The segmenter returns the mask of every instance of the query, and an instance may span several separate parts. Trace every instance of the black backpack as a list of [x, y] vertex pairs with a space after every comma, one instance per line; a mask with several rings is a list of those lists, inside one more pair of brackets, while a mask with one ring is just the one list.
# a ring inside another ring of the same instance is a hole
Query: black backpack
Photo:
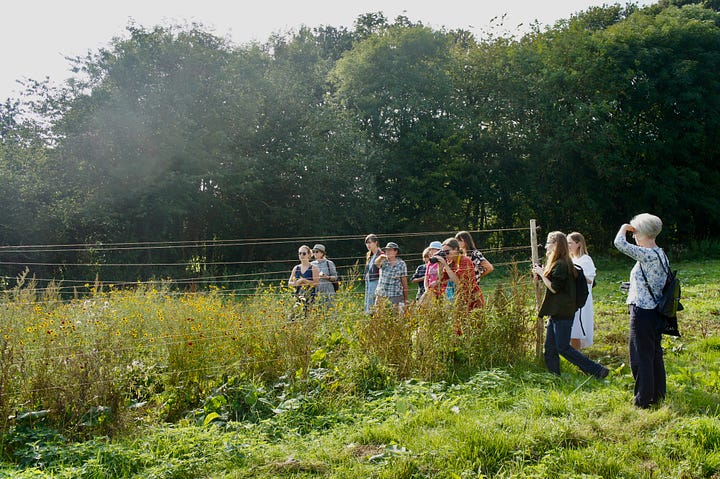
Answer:
[[586, 304], [589, 294], [589, 290], [587, 281], [582, 268], [577, 265], [573, 265], [577, 273], [577, 277], [574, 279], [575, 283], [576, 294], [575, 301], [576, 310], [582, 308]]
[[648, 282], [644, 271], [641, 264], [640, 269], [647, 288], [653, 298], [657, 304], [656, 309], [660, 315], [665, 321], [665, 327], [662, 334], [680, 337], [677, 318], [677, 312], [685, 309], [680, 302], [681, 294], [681, 288], [680, 283], [677, 277], [677, 270], [673, 271], [670, 268], [669, 261], [665, 255], [665, 261], [663, 261], [658, 252], [653, 250], [657, 256], [661, 266], [666, 274], [666, 280], [660, 295], [656, 296], [652, 290]]

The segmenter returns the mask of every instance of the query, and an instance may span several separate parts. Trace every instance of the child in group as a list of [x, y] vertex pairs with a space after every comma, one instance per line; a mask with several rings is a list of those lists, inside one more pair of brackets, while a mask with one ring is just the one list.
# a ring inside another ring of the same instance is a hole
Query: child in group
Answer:
[[428, 261], [426, 265], [426, 269], [423, 286], [425, 293], [420, 299], [420, 302], [424, 302], [428, 298], [435, 292], [439, 276], [439, 267], [437, 262], [433, 263], [429, 262], [429, 258], [435, 256], [442, 248], [442, 243], [439, 241], [432, 241], [426, 249], [428, 256]]
[[426, 274], [426, 271], [429, 260], [430, 254], [429, 255], [430, 248], [428, 247], [423, 251], [422, 256], [423, 261], [417, 268], [411, 279], [411, 282], [418, 285], [416, 300], [419, 300], [425, 292], [424, 282]]

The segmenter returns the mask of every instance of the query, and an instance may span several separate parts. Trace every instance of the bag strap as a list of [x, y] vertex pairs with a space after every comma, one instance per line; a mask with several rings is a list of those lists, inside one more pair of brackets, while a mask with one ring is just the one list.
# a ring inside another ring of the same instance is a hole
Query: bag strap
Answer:
[[[666, 255], [664, 254], [665, 258], [667, 262], [667, 266], [662, 260], [657, 250], [653, 249], [653, 251], [656, 255], [662, 268], [666, 275], [666, 281], [670, 273], [669, 266], [669, 261]], [[643, 268], [640, 262], [640, 269], [647, 288], [656, 304], [659, 302], [652, 290], [650, 286]]]

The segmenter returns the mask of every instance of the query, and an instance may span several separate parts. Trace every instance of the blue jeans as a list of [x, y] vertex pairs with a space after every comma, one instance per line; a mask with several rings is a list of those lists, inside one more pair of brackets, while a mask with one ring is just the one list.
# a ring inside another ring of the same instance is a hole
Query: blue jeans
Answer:
[[379, 281], [366, 281], [365, 285], [364, 312], [369, 315], [375, 302], [375, 292], [378, 285]]
[[666, 375], [661, 344], [664, 321], [655, 310], [649, 310], [630, 305], [629, 309], [630, 315], [630, 333], [629, 344], [630, 362], [632, 373], [635, 379], [634, 396], [633, 402], [636, 406], [644, 408], [663, 399], [666, 393]]
[[550, 317], [547, 324], [547, 331], [544, 348], [544, 356], [546, 367], [552, 373], [560, 375], [560, 355], [573, 364], [577, 366], [585, 373], [600, 377], [605, 369], [602, 365], [593, 361], [576, 349], [570, 345], [571, 331], [574, 318]]

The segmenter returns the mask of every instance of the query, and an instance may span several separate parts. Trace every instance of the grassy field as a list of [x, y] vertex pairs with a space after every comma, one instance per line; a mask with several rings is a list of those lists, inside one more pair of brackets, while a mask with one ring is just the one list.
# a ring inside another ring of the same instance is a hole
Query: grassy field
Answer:
[[358, 296], [344, 291], [334, 312], [288, 321], [292, 306], [286, 292], [269, 287], [242, 302], [217, 291], [202, 295], [175, 296], [170, 289], [122, 291], [98, 285], [87, 299], [61, 303], [50, 291], [39, 298], [27, 284], [6, 293], [3, 310], [0, 397], [3, 464], [0, 477], [29, 478], [490, 478], [720, 478], [720, 260], [677, 263], [684, 286], [683, 338], [664, 339], [669, 395], [662, 405], [643, 411], [630, 405], [633, 383], [627, 364], [628, 313], [618, 284], [629, 275], [630, 261], [598, 260], [598, 285], [595, 289], [596, 344], [586, 352], [615, 371], [606, 381], [590, 379], [565, 362], [561, 379], [548, 374], [534, 359], [533, 294], [527, 278], [514, 271], [495, 271], [484, 288], [490, 306], [482, 314], [456, 321], [442, 308], [397, 318], [389, 314], [370, 319], [358, 313]]

